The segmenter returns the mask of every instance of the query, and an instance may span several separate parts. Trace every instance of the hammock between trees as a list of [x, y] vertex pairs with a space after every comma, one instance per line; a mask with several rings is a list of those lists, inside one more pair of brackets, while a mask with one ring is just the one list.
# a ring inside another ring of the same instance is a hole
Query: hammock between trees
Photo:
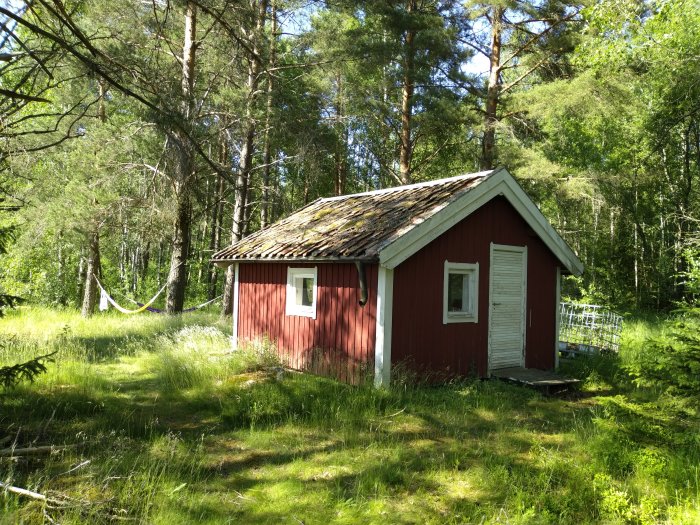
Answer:
[[[203, 308], [216, 301], [222, 297], [222, 295], [214, 298], [201, 304], [185, 309], [183, 309], [181, 313], [186, 313], [194, 311]], [[148, 305], [145, 309], [153, 313], [165, 313], [165, 311]], [[143, 304], [133, 300], [134, 299], [127, 299], [140, 307], [147, 306]]]
[[[164, 313], [163, 310], [152, 307], [152, 305], [166, 288], [168, 284], [163, 285], [159, 291], [146, 303], [140, 303], [132, 299], [128, 298], [127, 299], [137, 305], [139, 308], [131, 310], [125, 308], [119, 305], [110, 295], [96, 276], [94, 276], [96, 282], [101, 291], [99, 311], [107, 310], [108, 307], [107, 302], [120, 312], [126, 314], [136, 314], [147, 310], [154, 313]], [[220, 299], [221, 295], [217, 297], [199, 305], [189, 308], [183, 310], [182, 313], [191, 312], [202, 308]]]

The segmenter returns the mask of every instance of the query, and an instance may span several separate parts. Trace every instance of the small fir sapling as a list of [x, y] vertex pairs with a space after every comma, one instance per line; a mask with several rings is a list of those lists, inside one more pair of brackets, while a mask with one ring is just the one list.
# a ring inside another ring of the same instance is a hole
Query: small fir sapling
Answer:
[[[12, 388], [18, 383], [23, 380], [33, 381], [40, 374], [46, 372], [45, 362], [53, 361], [52, 357], [56, 352], [37, 357], [28, 361], [10, 366], [0, 367], [0, 386], [6, 389]], [[0, 293], [0, 316], [3, 315], [4, 309], [9, 308], [13, 308], [22, 301], [20, 298], [11, 295]], [[0, 254], [6, 253], [6, 248], [8, 243], [12, 237], [12, 231], [7, 228], [0, 228]]]

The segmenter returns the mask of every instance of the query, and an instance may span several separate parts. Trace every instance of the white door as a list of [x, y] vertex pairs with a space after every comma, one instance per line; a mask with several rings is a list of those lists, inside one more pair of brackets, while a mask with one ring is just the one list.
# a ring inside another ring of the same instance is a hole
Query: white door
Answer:
[[527, 247], [499, 245], [491, 243], [490, 283], [489, 336], [489, 370], [495, 369], [524, 366], [525, 320], [525, 296], [527, 276]]

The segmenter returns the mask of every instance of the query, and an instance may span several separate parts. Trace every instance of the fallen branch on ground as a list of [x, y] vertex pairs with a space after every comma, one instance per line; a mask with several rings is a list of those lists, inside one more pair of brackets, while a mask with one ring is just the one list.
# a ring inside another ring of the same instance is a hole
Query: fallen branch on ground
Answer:
[[405, 407], [400, 410], [392, 414], [383, 416], [382, 417], [386, 419], [387, 418], [392, 418], [402, 413], [406, 410], [406, 407]]
[[6, 484], [7, 483], [0, 482], [0, 488], [12, 493], [23, 496], [38, 500], [46, 501], [50, 499], [45, 495], [25, 489]]
[[79, 444], [72, 444], [59, 446], [53, 445], [38, 446], [21, 448], [8, 448], [0, 450], [0, 457], [15, 456], [40, 455], [51, 454], [51, 453], [65, 450], [79, 447], [84, 445], [84, 443]]

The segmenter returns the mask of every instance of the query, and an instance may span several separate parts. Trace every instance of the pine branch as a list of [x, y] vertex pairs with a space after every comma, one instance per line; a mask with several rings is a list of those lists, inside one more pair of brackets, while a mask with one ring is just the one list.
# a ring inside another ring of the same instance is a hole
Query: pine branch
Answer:
[[25, 380], [32, 382], [39, 375], [46, 372], [47, 368], [43, 361], [54, 362], [54, 360], [50, 357], [57, 353], [55, 352], [40, 356], [26, 362], [17, 364], [12, 366], [0, 367], [0, 385], [6, 389], [10, 389], [17, 385], [20, 381]]

